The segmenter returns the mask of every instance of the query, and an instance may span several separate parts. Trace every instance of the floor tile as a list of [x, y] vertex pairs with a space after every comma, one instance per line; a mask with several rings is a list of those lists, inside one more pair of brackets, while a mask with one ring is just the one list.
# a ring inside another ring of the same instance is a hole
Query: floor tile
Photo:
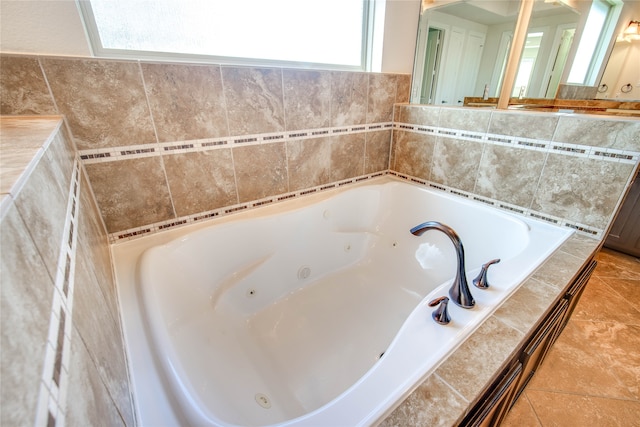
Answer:
[[559, 427], [590, 426], [606, 427], [611, 426], [640, 426], [640, 259], [604, 248], [597, 256], [598, 265], [581, 298], [569, 322], [533, 378], [503, 422], [503, 426]]
[[525, 392], [520, 396], [518, 400], [504, 419], [500, 427], [542, 427]]
[[600, 348], [584, 337], [590, 335], [582, 329], [590, 326], [593, 322], [570, 322], [549, 352], [528, 386], [526, 390], [537, 390], [558, 391], [586, 395], [628, 399], [633, 397], [627, 388], [598, 356]]
[[555, 426], [562, 427], [590, 426], [605, 427], [625, 427], [640, 426], [640, 402], [627, 400], [601, 398], [571, 394], [534, 390], [528, 390], [527, 395], [536, 414], [540, 420], [543, 427]]
[[[617, 322], [640, 325], [640, 312], [632, 302], [625, 299], [602, 279], [593, 275], [584, 291], [582, 296], [573, 313], [572, 320], [586, 320], [608, 322]], [[612, 279], [607, 279], [610, 283]]]
[[640, 279], [640, 260], [632, 256], [624, 254], [605, 248], [598, 253], [597, 257], [598, 265], [594, 273], [597, 277], [611, 277], [635, 279]]

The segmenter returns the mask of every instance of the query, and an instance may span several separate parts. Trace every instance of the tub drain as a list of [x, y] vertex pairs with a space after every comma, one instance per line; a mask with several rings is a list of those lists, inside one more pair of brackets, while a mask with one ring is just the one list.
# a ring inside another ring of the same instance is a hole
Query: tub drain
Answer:
[[308, 278], [311, 274], [311, 268], [307, 266], [303, 266], [299, 268], [297, 275], [298, 279], [303, 280]]
[[269, 399], [266, 395], [261, 393], [256, 393], [255, 398], [256, 402], [262, 407], [266, 409], [267, 409], [271, 408], [271, 403]]

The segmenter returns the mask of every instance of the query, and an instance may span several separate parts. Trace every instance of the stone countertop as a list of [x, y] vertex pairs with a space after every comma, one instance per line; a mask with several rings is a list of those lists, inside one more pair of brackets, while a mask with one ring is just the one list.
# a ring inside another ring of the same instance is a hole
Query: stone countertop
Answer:
[[5, 212], [6, 207], [10, 204], [10, 199], [15, 197], [44, 153], [62, 124], [62, 116], [0, 116], [0, 195], [1, 213]]
[[484, 390], [500, 373], [515, 353], [524, 343], [529, 332], [533, 331], [544, 317], [564, 295], [564, 290], [578, 274], [586, 263], [601, 247], [603, 241], [575, 233], [542, 265], [467, 339], [408, 395], [379, 425], [386, 427], [402, 425], [456, 426], [472, 408]]

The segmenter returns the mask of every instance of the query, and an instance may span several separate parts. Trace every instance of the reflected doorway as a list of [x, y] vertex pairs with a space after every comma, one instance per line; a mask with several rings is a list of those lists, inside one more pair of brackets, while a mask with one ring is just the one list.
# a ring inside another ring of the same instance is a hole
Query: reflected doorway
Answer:
[[553, 62], [550, 66], [550, 69], [546, 75], [549, 75], [547, 87], [544, 96], [546, 98], [555, 98], [562, 74], [567, 61], [568, 56], [573, 40], [575, 32], [575, 27], [571, 28], [558, 29], [560, 40], [556, 43], [557, 47]]
[[424, 71], [420, 96], [420, 104], [433, 104], [435, 99], [435, 93], [437, 85], [438, 71], [440, 63], [440, 59], [444, 37], [444, 30], [432, 27], [428, 29], [428, 33], [424, 66]]

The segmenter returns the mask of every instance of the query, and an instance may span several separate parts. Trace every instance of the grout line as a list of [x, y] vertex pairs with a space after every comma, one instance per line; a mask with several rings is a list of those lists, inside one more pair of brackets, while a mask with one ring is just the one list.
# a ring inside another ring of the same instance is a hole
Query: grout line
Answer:
[[44, 357], [43, 371], [38, 399], [35, 427], [53, 426], [64, 427], [71, 347], [73, 296], [74, 295], [76, 255], [79, 219], [81, 164], [77, 155], [74, 160], [66, 210], [64, 230], [59, 252], [53, 296], [47, 344]]
[[230, 136], [192, 140], [144, 144], [136, 145], [80, 150], [79, 154], [84, 164], [89, 164], [118, 161], [137, 158], [193, 152], [208, 151], [229, 147], [268, 144], [273, 143], [333, 136], [340, 135], [364, 133], [393, 129], [393, 122], [381, 122], [381, 123], [320, 128], [301, 130], [275, 132], [259, 134]]
[[224, 207], [154, 223], [109, 234], [109, 243], [113, 243], [124, 242], [166, 230], [202, 222], [214, 218], [225, 216], [266, 205], [328, 190], [356, 183], [388, 174], [389, 172], [387, 170], [350, 178], [344, 180], [328, 184], [319, 185], [315, 187], [303, 189], [246, 202]]

